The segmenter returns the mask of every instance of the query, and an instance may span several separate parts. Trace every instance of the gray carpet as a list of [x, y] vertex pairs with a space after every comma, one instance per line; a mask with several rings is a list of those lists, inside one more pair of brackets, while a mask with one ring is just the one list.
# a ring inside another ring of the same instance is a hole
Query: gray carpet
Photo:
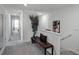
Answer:
[[37, 44], [27, 43], [22, 43], [14, 46], [10, 46], [6, 47], [2, 54], [3, 55], [43, 55], [44, 53], [43, 49], [39, 46]]
[[12, 33], [10, 36], [9, 42], [10, 41], [14, 41], [21, 40], [20, 33], [18, 32], [16, 33]]
[[[43, 55], [44, 54], [44, 50], [38, 45], [37, 44], [33, 44], [29, 42], [30, 43], [22, 43], [17, 45], [11, 46], [6, 47], [2, 54], [3, 55]], [[64, 49], [60, 49], [60, 55], [77, 55], [77, 54], [71, 51]]]

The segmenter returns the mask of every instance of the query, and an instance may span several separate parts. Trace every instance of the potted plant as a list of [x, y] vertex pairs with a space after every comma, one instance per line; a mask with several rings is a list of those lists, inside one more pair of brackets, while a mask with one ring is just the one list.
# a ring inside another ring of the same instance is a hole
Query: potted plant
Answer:
[[36, 33], [37, 33], [39, 22], [38, 16], [29, 15], [31, 16], [29, 16], [30, 18], [32, 27], [33, 35], [32, 37], [35, 38]]

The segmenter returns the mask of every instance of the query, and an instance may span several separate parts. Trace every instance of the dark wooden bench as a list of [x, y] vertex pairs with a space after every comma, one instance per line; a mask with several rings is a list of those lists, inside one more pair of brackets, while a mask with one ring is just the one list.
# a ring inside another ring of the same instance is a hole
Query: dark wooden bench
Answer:
[[53, 50], [54, 46], [48, 42], [45, 43], [40, 40], [40, 39], [41, 38], [36, 36], [35, 38], [31, 38], [33, 42], [31, 43], [36, 43], [40, 45], [44, 50], [44, 55], [46, 55], [46, 52], [48, 48], [51, 48], [52, 56], [53, 54]]

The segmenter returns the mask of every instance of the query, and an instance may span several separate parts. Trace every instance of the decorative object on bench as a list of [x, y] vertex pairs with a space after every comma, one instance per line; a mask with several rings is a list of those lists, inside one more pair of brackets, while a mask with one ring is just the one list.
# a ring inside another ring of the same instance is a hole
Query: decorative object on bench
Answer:
[[34, 38], [38, 29], [39, 21], [38, 16], [30, 15], [29, 16], [29, 17], [31, 21], [32, 28], [33, 34], [33, 36]]
[[31, 39], [34, 41], [31, 43], [36, 43], [41, 46], [44, 50], [44, 55], [46, 55], [46, 52], [48, 48], [51, 48], [52, 56], [53, 54], [53, 52], [54, 46], [47, 41], [47, 36], [46, 36], [42, 34], [41, 33], [39, 38], [37, 35], [34, 39], [33, 36]]
[[47, 36], [43, 35], [44, 34], [40, 34], [40, 41], [44, 42], [42, 43], [47, 43]]

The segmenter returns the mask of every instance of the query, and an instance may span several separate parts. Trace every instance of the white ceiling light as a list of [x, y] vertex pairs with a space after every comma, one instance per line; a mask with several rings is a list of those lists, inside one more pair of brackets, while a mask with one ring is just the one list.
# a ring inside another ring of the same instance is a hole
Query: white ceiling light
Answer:
[[42, 15], [42, 13], [37, 13], [38, 15]]
[[27, 4], [24, 4], [24, 6], [27, 6]]

